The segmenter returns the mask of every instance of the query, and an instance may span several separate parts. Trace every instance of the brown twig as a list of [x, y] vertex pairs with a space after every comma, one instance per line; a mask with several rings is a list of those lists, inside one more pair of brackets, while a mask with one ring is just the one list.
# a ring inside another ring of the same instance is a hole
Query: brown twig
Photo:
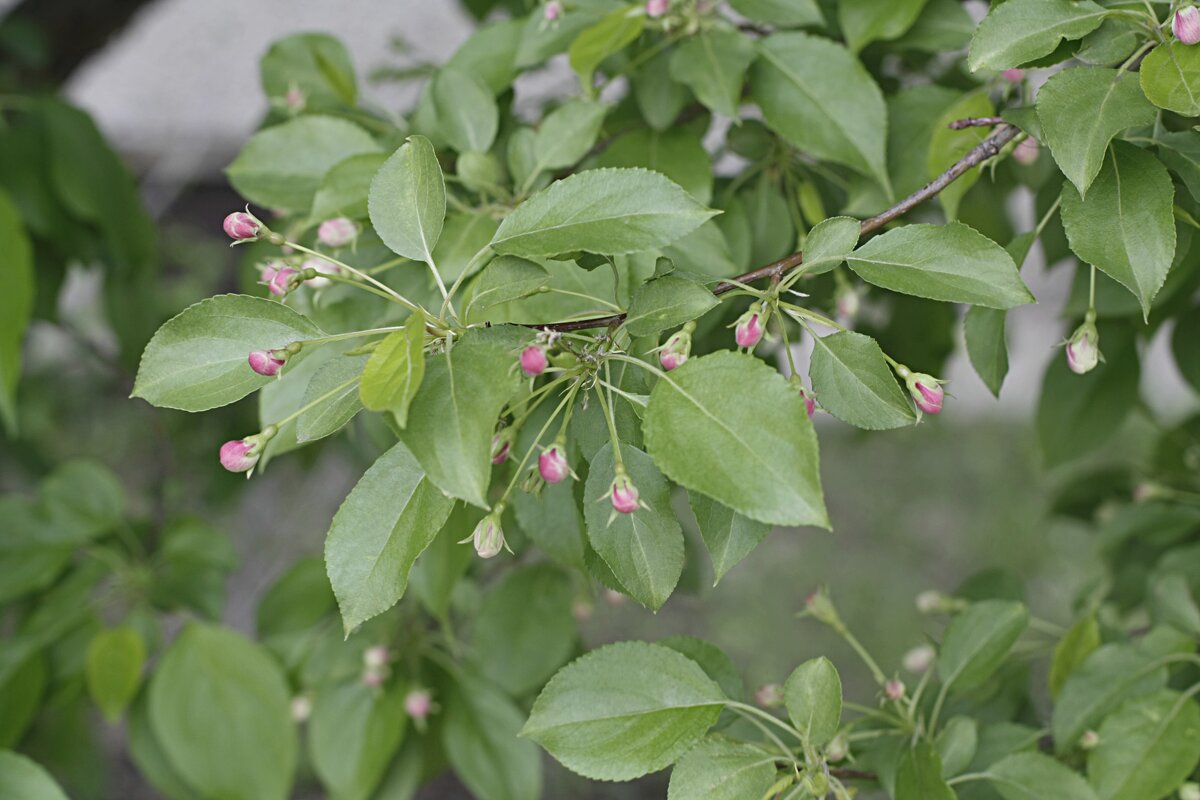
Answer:
[[949, 123], [948, 127], [953, 130], [959, 130], [972, 127], [989, 127], [997, 125], [1004, 124], [1005, 120], [1002, 117], [994, 116], [988, 117], [975, 117], [959, 119]]
[[[871, 233], [935, 196], [968, 171], [995, 156], [1020, 133], [1020, 129], [1005, 123], [972, 149], [936, 179], [880, 214], [861, 222], [861, 236]], [[718, 296], [735, 289], [740, 285], [785, 274], [803, 264], [803, 253], [796, 252], [778, 261], [738, 276], [730, 282], [722, 282], [713, 288], [713, 294]], [[626, 314], [620, 313], [600, 317], [556, 323], [529, 325], [534, 328], [564, 332], [604, 327], [622, 322]]]

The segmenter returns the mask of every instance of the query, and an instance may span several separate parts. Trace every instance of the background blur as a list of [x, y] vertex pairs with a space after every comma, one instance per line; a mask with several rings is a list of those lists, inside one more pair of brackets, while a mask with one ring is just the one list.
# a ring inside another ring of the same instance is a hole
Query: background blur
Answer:
[[[1066, 271], [1049, 270], [1036, 250], [1023, 272], [1041, 305], [1018, 308], [1009, 316], [1013, 366], [999, 402], [988, 394], [955, 342], [948, 412], [911, 430], [864, 436], [822, 416], [822, 471], [835, 532], [779, 530], [713, 589], [710, 575], [693, 575], [690, 593], [678, 595], [656, 616], [630, 603], [611, 605], [601, 596], [584, 630], [589, 643], [689, 633], [725, 648], [742, 670], [749, 687], [783, 679], [800, 660], [827, 653], [841, 668], [849, 696], [870, 697], [867, 676], [850, 651], [818, 625], [793, 617], [809, 590], [828, 582], [845, 619], [888, 669], [899, 669], [900, 655], [922, 640], [923, 623], [911, 600], [923, 588], [951, 590], [973, 571], [1004, 567], [1022, 578], [1037, 616], [1068, 622], [1068, 599], [1094, 568], [1090, 539], [1047, 517], [1045, 498], [1064, 476], [1042, 470], [1030, 422], [1042, 371], [1064, 335], [1059, 314], [1071, 280]], [[132, 169], [160, 236], [162, 314], [169, 315], [207, 294], [245, 287], [251, 280], [221, 232], [221, 218], [240, 204], [221, 173], [266, 112], [256, 62], [272, 41], [293, 32], [325, 30], [346, 42], [361, 74], [446, 60], [476, 22], [453, 0], [253, 0], [0, 0], [0, 52], [4, 91], [24, 93], [58, 90], [89, 113]], [[241, 560], [229, 586], [225, 622], [250, 632], [256, 600], [266, 586], [301, 555], [320, 555], [330, 517], [364, 468], [353, 441], [340, 436], [325, 448], [291, 454], [250, 484], [219, 470], [216, 445], [255, 426], [253, 402], [193, 417], [127, 400], [133, 370], [120, 359], [98, 302], [97, 272], [84, 262], [73, 266], [59, 310], [61, 325], [33, 324], [21, 388], [23, 437], [0, 441], [0, 492], [20, 491], [66, 457], [93, 456], [120, 473], [140, 510], [187, 508], [227, 532]], [[1144, 371], [1144, 396], [1172, 421], [1193, 401], [1158, 337]], [[573, 79], [563, 62], [518, 85], [518, 98], [574, 92]], [[373, 103], [395, 112], [406, 111], [420, 83], [389, 81], [371, 89]], [[582, 796], [580, 787], [568, 789], [557, 772], [548, 785], [547, 797]], [[592, 785], [593, 797], [633, 797], [633, 787]], [[150, 797], [140, 785], [117, 785], [111, 797]], [[452, 786], [428, 788], [423, 797], [465, 797]], [[1109, 452], [1140, 446], [1136, 427]], [[1014, 207], [1020, 230], [1031, 228], [1031, 208]]]

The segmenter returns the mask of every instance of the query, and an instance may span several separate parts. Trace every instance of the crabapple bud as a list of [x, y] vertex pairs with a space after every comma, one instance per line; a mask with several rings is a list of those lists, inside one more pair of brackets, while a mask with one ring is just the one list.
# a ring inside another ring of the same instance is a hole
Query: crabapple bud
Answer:
[[735, 326], [735, 341], [739, 347], [754, 348], [761, 340], [764, 334], [763, 313], [760, 303], [754, 303], [738, 320]]
[[255, 217], [247, 212], [233, 212], [224, 219], [223, 227], [226, 234], [236, 242], [240, 242], [257, 240], [265, 228]]
[[429, 691], [424, 689], [415, 689], [408, 692], [404, 700], [404, 708], [407, 715], [415, 720], [423, 720], [428, 717], [432, 709], [432, 697]]
[[839, 762], [844, 760], [850, 755], [850, 747], [848, 738], [845, 733], [840, 733], [826, 746], [825, 753], [827, 761], [832, 762]]
[[1100, 743], [1100, 735], [1094, 730], [1086, 730], [1079, 739], [1079, 747], [1085, 751], [1095, 749]]
[[364, 669], [369, 669], [378, 670], [386, 667], [390, 659], [390, 655], [386, 646], [380, 645], [368, 647], [364, 652], [362, 657]]
[[481, 519], [475, 528], [470, 539], [473, 543], [476, 552], [481, 558], [488, 559], [498, 555], [506, 546], [500, 519], [503, 509], [503, 504], [498, 504], [493, 512]]
[[846, 285], [839, 289], [835, 296], [836, 314], [840, 323], [845, 325], [857, 318], [861, 305], [859, 291], [852, 286]]
[[1019, 163], [1026, 166], [1032, 165], [1037, 160], [1040, 150], [1038, 141], [1031, 137], [1027, 137], [1020, 142], [1014, 149], [1012, 154], [1014, 159]]
[[509, 456], [515, 430], [511, 427], [506, 427], [493, 436], [491, 448], [491, 463], [494, 465], [499, 465], [505, 462]]
[[339, 217], [326, 220], [318, 226], [318, 240], [327, 247], [340, 248], [350, 244], [358, 235], [358, 226], [350, 219], [343, 217]]
[[323, 288], [332, 284], [332, 280], [322, 275], [340, 275], [340, 268], [326, 259], [313, 257], [304, 261], [300, 267], [307, 277], [310, 269], [316, 276], [305, 278], [305, 284], [313, 288]]
[[539, 472], [543, 480], [550, 484], [560, 483], [570, 475], [570, 469], [565, 456], [563, 443], [556, 442], [540, 454], [538, 462]]
[[562, 3], [558, 0], [551, 0], [543, 6], [543, 18], [548, 22], [553, 22], [559, 19], [563, 13], [563, 8]]
[[906, 690], [905, 684], [901, 681], [895, 679], [885, 682], [884, 693], [888, 700], [897, 701], [903, 698]]
[[927, 671], [932, 665], [936, 657], [936, 653], [933, 647], [927, 644], [923, 644], [912, 648], [904, 654], [902, 661], [903, 666], [906, 671], [919, 674]]
[[756, 704], [763, 708], [775, 708], [781, 706], [784, 701], [784, 693], [782, 688], [779, 684], [773, 683], [762, 685], [754, 694]]
[[285, 296], [291, 289], [294, 278], [300, 274], [295, 268], [285, 265], [270, 266], [265, 269], [262, 276], [271, 293], [278, 296]]
[[648, 17], [653, 18], [658, 18], [664, 16], [668, 11], [670, 4], [670, 0], [646, 0], [645, 10]]
[[284, 98], [285, 107], [291, 112], [295, 113], [304, 109], [307, 99], [305, 93], [293, 84], [287, 91]]
[[232, 440], [227, 442], [222, 445], [219, 452], [219, 459], [222, 466], [228, 471], [237, 473], [248, 472], [253, 468], [259, 459], [256, 444], [248, 439]]
[[816, 409], [816, 403], [814, 395], [804, 386], [800, 384], [799, 388], [799, 392], [804, 401], [807, 415], [810, 419], [814, 416]]
[[1176, 11], [1172, 20], [1172, 31], [1176, 39], [1184, 45], [1194, 45], [1200, 42], [1200, 11], [1193, 5], [1189, 5]]
[[1098, 346], [1099, 340], [1099, 334], [1094, 322], [1090, 318], [1081, 325], [1076, 330], [1068, 341], [1065, 350], [1068, 365], [1072, 372], [1082, 375], [1088, 373], [1098, 365], [1101, 354]]
[[689, 322], [680, 330], [670, 336], [659, 352], [660, 363], [664, 370], [669, 371], [676, 369], [689, 359], [692, 341], [691, 334], [695, 327], [694, 323]]
[[581, 599], [575, 601], [572, 605], [572, 615], [575, 620], [580, 623], [588, 621], [592, 616], [594, 611], [594, 607], [592, 603], [586, 600]]
[[625, 595], [618, 591], [611, 589], [604, 589], [604, 598], [607, 604], [612, 607], [619, 607], [625, 603], [626, 599]]
[[836, 628], [842, 624], [838, 613], [826, 589], [822, 587], [808, 595], [805, 601], [806, 613], [810, 615], [819, 621]]
[[941, 381], [925, 373], [914, 373], [906, 368], [899, 368], [898, 373], [906, 382], [907, 388], [916, 405], [920, 411], [926, 414], [937, 414], [941, 412], [945, 395], [944, 390], [940, 387]]
[[918, 611], [923, 614], [933, 614], [945, 610], [946, 602], [947, 598], [944, 594], [936, 590], [926, 590], [919, 593], [915, 599], [915, 604]]
[[311, 715], [313, 705], [311, 699], [305, 695], [297, 695], [291, 700], [290, 711], [292, 720], [297, 723], [302, 723], [308, 720]]
[[545, 348], [536, 344], [531, 344], [522, 350], [519, 360], [522, 371], [529, 377], [534, 377], [543, 373], [548, 365], [548, 360]]
[[248, 357], [248, 364], [254, 372], [265, 377], [275, 377], [286, 363], [286, 350], [257, 350], [250, 353]]
[[632, 514], [639, 508], [639, 493], [633, 481], [621, 470], [614, 479], [610, 487], [610, 501], [615, 511], [624, 514]]
[[1002, 75], [1004, 79], [1012, 83], [1019, 83], [1025, 78], [1025, 73], [1024, 69], [1014, 68], [1003, 70]]

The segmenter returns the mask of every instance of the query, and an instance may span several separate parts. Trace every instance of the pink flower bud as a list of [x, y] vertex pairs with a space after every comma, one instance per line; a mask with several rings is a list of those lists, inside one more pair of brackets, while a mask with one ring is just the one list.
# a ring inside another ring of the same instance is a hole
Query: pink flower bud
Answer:
[[842, 761], [849, 757], [850, 753], [850, 746], [848, 738], [844, 733], [839, 733], [826, 747], [825, 751], [826, 761], [835, 763]]
[[540, 454], [538, 464], [540, 476], [549, 484], [556, 484], [561, 482], [570, 475], [570, 468], [566, 460], [563, 447], [560, 443], [556, 443]]
[[237, 242], [250, 241], [258, 239], [263, 228], [260, 222], [252, 215], [246, 212], [233, 212], [226, 217], [223, 224], [224, 231], [229, 237]]
[[1200, 42], [1200, 11], [1194, 5], [1189, 5], [1175, 12], [1172, 22], [1172, 31], [1176, 39], [1184, 45], [1194, 45]]
[[367, 686], [373, 688], [378, 688], [385, 682], [387, 675], [385, 671], [368, 670], [363, 671], [361, 678], [362, 683]]
[[811, 392], [801, 384], [799, 391], [804, 401], [807, 414], [810, 419], [814, 416], [816, 408], [816, 403], [815, 398]]
[[1081, 325], [1076, 330], [1068, 341], [1065, 348], [1068, 365], [1071, 371], [1081, 375], [1090, 372], [1098, 365], [1101, 355], [1098, 345], [1099, 341], [1099, 334], [1094, 322], [1090, 318]]
[[1037, 140], [1031, 137], [1027, 137], [1020, 142], [1014, 149], [1012, 155], [1020, 164], [1027, 166], [1031, 165], [1036, 162], [1040, 152], [1039, 144]]
[[903, 698], [906, 690], [905, 684], [901, 681], [892, 679], [886, 682], [884, 690], [887, 699], [893, 701], [897, 701]]
[[1079, 742], [1080, 749], [1087, 751], [1095, 749], [1100, 743], [1100, 735], [1094, 730], [1087, 730], [1082, 735]]
[[842, 624], [838, 613], [826, 589], [822, 587], [808, 595], [805, 601], [805, 612], [824, 624], [836, 627]]
[[300, 272], [294, 268], [278, 262], [275, 266], [267, 266], [262, 273], [263, 282], [267, 285], [271, 293], [278, 296], [284, 296], [291, 290], [293, 280]]
[[432, 698], [429, 690], [419, 689], [414, 689], [407, 693], [404, 700], [404, 708], [407, 715], [416, 720], [424, 720], [430, 713], [432, 709]]
[[937, 613], [946, 609], [946, 602], [947, 598], [940, 592], [936, 590], [926, 590], [919, 593], [915, 599], [915, 604], [918, 611], [923, 614], [932, 614]]
[[251, 471], [259, 459], [257, 443], [248, 438], [229, 441], [222, 445], [219, 452], [219, 459], [222, 466], [230, 472], [241, 473]]
[[520, 365], [522, 370], [527, 376], [532, 377], [538, 376], [544, 372], [548, 365], [548, 360], [545, 348], [536, 344], [532, 344], [523, 349], [520, 355]]
[[548, 22], [553, 22], [559, 19], [563, 13], [563, 8], [562, 3], [558, 0], [550, 0], [543, 8], [543, 13], [544, 19]]
[[312, 701], [307, 695], [297, 695], [292, 700], [290, 706], [291, 717], [294, 722], [298, 723], [302, 723], [308, 720], [312, 712]]
[[358, 234], [358, 226], [350, 219], [343, 217], [338, 217], [323, 221], [318, 228], [318, 240], [327, 247], [338, 248], [344, 247], [354, 241]]
[[659, 352], [660, 363], [664, 370], [669, 371], [676, 369], [689, 359], [692, 341], [691, 334], [695, 327], [694, 323], [689, 322], [683, 328], [672, 335], [662, 347]]
[[514, 431], [512, 427], [506, 427], [493, 436], [491, 448], [491, 463], [494, 465], [499, 465], [505, 462], [509, 456], [513, 439]]
[[639, 508], [639, 493], [631, 479], [623, 472], [618, 472], [610, 487], [610, 500], [615, 511], [624, 514], [632, 514]]
[[340, 275], [340, 268], [325, 259], [313, 257], [306, 260], [301, 264], [301, 269], [307, 274], [308, 270], [312, 270], [317, 276], [305, 279], [305, 284], [313, 288], [323, 288], [332, 284], [331, 280], [320, 275]]
[[494, 557], [507, 547], [503, 534], [500, 520], [504, 505], [498, 504], [493, 512], [481, 519], [467, 541], [472, 541], [477, 554], [482, 558], [487, 559]]
[[844, 286], [837, 291], [835, 298], [836, 312], [839, 322], [846, 326], [856, 318], [860, 310], [861, 305], [859, 292], [853, 286]]
[[939, 380], [927, 374], [910, 372], [907, 368], [899, 368], [898, 373], [905, 379], [908, 390], [919, 410], [923, 413], [933, 415], [941, 412], [945, 395]]
[[756, 704], [763, 708], [776, 708], [782, 705], [784, 700], [784, 693], [782, 688], [779, 684], [771, 683], [762, 686], [756, 690], [754, 695]]
[[261, 376], [275, 377], [286, 363], [286, 350], [259, 350], [249, 353], [248, 362], [252, 370]]
[[663, 16], [667, 13], [670, 4], [670, 0], [646, 0], [645, 10], [648, 17], [653, 18], [658, 18]]
[[594, 607], [591, 602], [584, 600], [576, 600], [572, 605], [572, 616], [577, 622], [582, 623], [590, 620], [594, 612]]
[[739, 347], [754, 348], [761, 340], [764, 333], [764, 324], [762, 308], [760, 304], [756, 303], [740, 317], [735, 326], [735, 341]]
[[1003, 70], [1002, 74], [1003, 78], [1011, 83], [1019, 83], [1024, 80], [1025, 74], [1024, 69], [1014, 68]]
[[292, 112], [299, 112], [306, 106], [306, 94], [296, 86], [292, 85], [285, 94], [284, 102], [288, 110]]
[[387, 646], [379, 645], [369, 647], [364, 651], [362, 656], [364, 668], [369, 669], [378, 670], [386, 667], [391, 658]]
[[918, 674], [926, 672], [932, 665], [936, 657], [936, 653], [932, 646], [924, 644], [910, 649], [903, 657], [902, 662], [904, 669], [909, 672]]
[[625, 595], [618, 591], [611, 589], [605, 589], [604, 594], [605, 602], [612, 607], [618, 607], [624, 604], [627, 601]]

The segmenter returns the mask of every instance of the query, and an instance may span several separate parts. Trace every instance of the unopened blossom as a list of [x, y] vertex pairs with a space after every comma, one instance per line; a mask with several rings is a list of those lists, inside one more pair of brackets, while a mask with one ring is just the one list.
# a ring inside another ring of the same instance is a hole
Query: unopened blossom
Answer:
[[784, 700], [784, 693], [782, 687], [778, 684], [774, 683], [770, 683], [762, 686], [755, 691], [755, 701], [758, 706], [765, 708], [776, 708], [782, 705]]
[[271, 293], [278, 296], [284, 296], [291, 290], [294, 279], [300, 274], [298, 270], [282, 262], [273, 262], [262, 270], [261, 277]]
[[1172, 20], [1172, 31], [1176, 39], [1184, 45], [1194, 45], [1200, 42], [1200, 11], [1193, 5], [1188, 5], [1176, 11]]
[[258, 350], [250, 353], [248, 357], [248, 364], [255, 373], [268, 377], [275, 377], [286, 363], [286, 351], [280, 350]]
[[1085, 751], [1095, 749], [1100, 743], [1100, 735], [1094, 730], [1087, 730], [1082, 735], [1079, 742], [1080, 748]]
[[814, 416], [816, 409], [816, 401], [814, 395], [807, 388], [800, 384], [799, 392], [804, 401], [807, 415], [810, 419]]
[[836, 628], [842, 624], [838, 613], [827, 590], [823, 587], [811, 593], [805, 599], [805, 612], [819, 621]]
[[825, 753], [827, 761], [832, 762], [839, 762], [844, 760], [850, 755], [850, 746], [848, 738], [845, 733], [840, 733], [826, 746]]
[[556, 442], [540, 454], [538, 462], [539, 473], [544, 481], [550, 484], [560, 483], [570, 475], [570, 469], [565, 456], [565, 449], [562, 443]]
[[903, 698], [906, 690], [905, 684], [901, 681], [895, 679], [885, 682], [884, 693], [888, 700], [896, 701]]
[[255, 443], [250, 438], [245, 439], [227, 441], [222, 445], [219, 452], [219, 459], [222, 466], [228, 471], [237, 473], [248, 472], [252, 469], [258, 461], [260, 456]]
[[930, 644], [923, 644], [912, 648], [904, 654], [902, 661], [904, 669], [909, 672], [919, 674], [926, 672], [932, 665], [936, 657], [936, 652]]
[[754, 348], [761, 340], [765, 331], [763, 310], [761, 304], [755, 303], [739, 318], [735, 325], [735, 341], [739, 347]]
[[582, 623], [588, 621], [592, 616], [594, 612], [594, 607], [592, 603], [586, 600], [581, 599], [573, 602], [571, 611], [574, 619], [578, 622]]
[[323, 221], [318, 228], [318, 240], [327, 247], [340, 248], [350, 244], [357, 237], [359, 230], [357, 225], [350, 219], [343, 217], [338, 217]]
[[422, 689], [413, 689], [406, 694], [404, 701], [404, 708], [407, 715], [415, 720], [423, 720], [428, 717], [432, 709], [432, 695], [428, 690]]
[[376, 645], [367, 648], [363, 653], [363, 664], [365, 669], [381, 669], [387, 665], [390, 659], [390, 655], [386, 646], [380, 645]]
[[537, 344], [531, 344], [523, 349], [519, 359], [521, 368], [526, 376], [535, 377], [542, 374], [548, 366], [548, 359], [545, 347]]
[[563, 15], [563, 4], [558, 0], [551, 0], [543, 6], [543, 17], [545, 21], [550, 22], [556, 21]]
[[926, 590], [921, 592], [916, 596], [915, 603], [917, 610], [923, 614], [933, 614], [945, 610], [946, 602], [947, 598], [944, 594], [936, 590]]
[[1025, 73], [1024, 69], [1014, 68], [1003, 70], [1002, 75], [1004, 79], [1012, 83], [1020, 83], [1025, 78]]
[[631, 514], [638, 510], [639, 504], [639, 492], [631, 479], [621, 470], [615, 477], [610, 487], [610, 501], [615, 511], [624, 514]]
[[836, 291], [835, 300], [836, 314], [839, 322], [845, 327], [856, 319], [859, 313], [861, 305], [860, 292], [853, 286], [845, 285]]
[[670, 0], [646, 0], [645, 10], [648, 17], [657, 18], [664, 16], [668, 11], [670, 4]]
[[1200, 800], [1200, 783], [1192, 782], [1186, 782], [1179, 787], [1177, 795], [1180, 800]]
[[306, 104], [307, 99], [305, 93], [294, 84], [287, 90], [284, 98], [284, 102], [287, 109], [294, 113], [303, 110]]
[[920, 411], [926, 414], [939, 414], [942, 410], [945, 394], [941, 386], [942, 381], [924, 373], [915, 373], [904, 367], [898, 367], [897, 372], [905, 382], [910, 395]]
[[680, 330], [673, 334], [659, 350], [659, 358], [662, 368], [667, 371], [674, 370], [687, 361], [690, 356], [692, 340], [691, 334], [695, 327], [694, 322], [689, 322]]
[[472, 534], [466, 541], [472, 542], [476, 552], [481, 558], [488, 559], [497, 555], [507, 547], [501, 525], [501, 515], [504, 508], [503, 504], [497, 504], [496, 508], [489, 514], [478, 522]]
[[1038, 141], [1031, 137], [1025, 137], [1014, 149], [1012, 155], [1019, 163], [1028, 166], [1036, 162], [1039, 155], [1040, 150]]
[[510, 427], [506, 427], [493, 436], [491, 447], [491, 464], [496, 465], [504, 463], [508, 458], [513, 440], [514, 434], [514, 429]]
[[1068, 341], [1065, 350], [1068, 365], [1072, 372], [1082, 375], [1088, 373], [1098, 365], [1101, 355], [1099, 347], [1099, 334], [1095, 324], [1089, 314], [1089, 319], [1079, 326]]
[[236, 242], [252, 241], [258, 239], [261, 233], [265, 228], [254, 216], [246, 212], [233, 212], [224, 219], [223, 227], [226, 234]]
[[[304, 283], [313, 288], [325, 288], [333, 283], [326, 275], [340, 275], [341, 271], [338, 266], [325, 259], [314, 257], [304, 261], [301, 266], [305, 278]], [[313, 275], [310, 277], [310, 270]]]
[[302, 723], [308, 720], [311, 715], [313, 705], [311, 699], [306, 695], [297, 695], [291, 700], [290, 707], [290, 712], [292, 720], [297, 723]]

